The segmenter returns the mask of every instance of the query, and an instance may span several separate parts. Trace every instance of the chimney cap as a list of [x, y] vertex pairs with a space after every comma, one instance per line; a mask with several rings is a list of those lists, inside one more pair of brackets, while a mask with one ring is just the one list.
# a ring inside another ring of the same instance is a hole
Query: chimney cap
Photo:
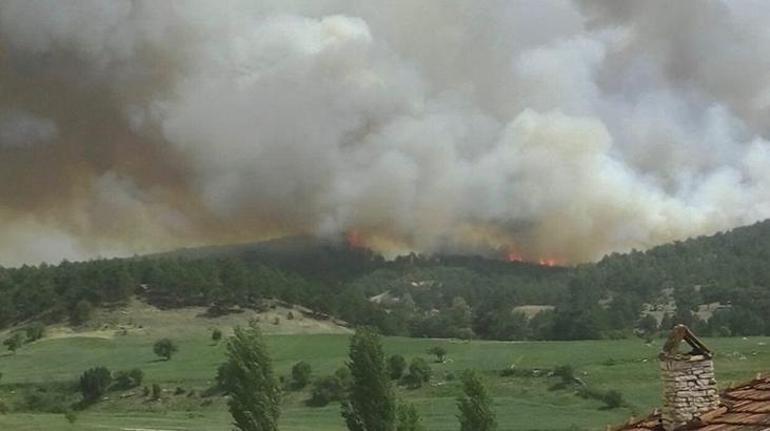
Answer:
[[[679, 324], [672, 329], [660, 355], [661, 359], [670, 358], [677, 358], [698, 356], [702, 356], [710, 359], [713, 355], [710, 349], [699, 339], [695, 335], [686, 325]], [[692, 347], [692, 351], [684, 354], [680, 353], [678, 349], [682, 341], [686, 342]]]

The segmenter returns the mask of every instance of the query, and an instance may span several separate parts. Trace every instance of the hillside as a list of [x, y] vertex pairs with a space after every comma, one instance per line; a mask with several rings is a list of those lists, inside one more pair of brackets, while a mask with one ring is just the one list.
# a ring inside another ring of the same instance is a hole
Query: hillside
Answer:
[[101, 260], [0, 270], [0, 327], [38, 320], [50, 323], [68, 321], [75, 325], [87, 322], [99, 307], [119, 305], [134, 295], [157, 307], [170, 310], [185, 307], [204, 307], [210, 315], [227, 314], [236, 308], [262, 310], [274, 299], [306, 307], [321, 315], [330, 315], [354, 325], [372, 325], [386, 334], [425, 337], [479, 338], [503, 340], [616, 338], [639, 334], [653, 335], [659, 327], [683, 321], [702, 333], [716, 335], [754, 335], [770, 333], [766, 312], [770, 307], [770, 220], [715, 235], [663, 245], [646, 251], [611, 255], [594, 264], [563, 268], [469, 256], [433, 256], [407, 255], [389, 261], [368, 250], [301, 237], [243, 245], [189, 249], [137, 258]]

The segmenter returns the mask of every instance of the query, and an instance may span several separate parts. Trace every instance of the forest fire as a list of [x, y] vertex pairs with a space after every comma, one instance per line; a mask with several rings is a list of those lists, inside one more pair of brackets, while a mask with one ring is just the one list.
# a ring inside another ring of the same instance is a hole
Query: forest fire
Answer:
[[526, 263], [535, 263], [541, 266], [552, 267], [559, 266], [560, 264], [558, 260], [554, 258], [540, 258], [536, 260], [525, 259], [522, 255], [514, 251], [506, 253], [505, 259], [509, 262]]
[[348, 247], [356, 249], [359, 248], [365, 248], [366, 246], [364, 239], [361, 235], [357, 230], [350, 230], [346, 235], [346, 242]]
[[506, 260], [510, 262], [523, 262], [525, 261], [523, 257], [517, 253], [515, 252], [509, 252], [506, 257]]

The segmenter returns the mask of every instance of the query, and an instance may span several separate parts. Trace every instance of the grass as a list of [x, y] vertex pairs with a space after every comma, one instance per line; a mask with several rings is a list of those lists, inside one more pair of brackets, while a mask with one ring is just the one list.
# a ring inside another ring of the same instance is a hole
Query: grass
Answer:
[[[622, 422], [631, 415], [640, 416], [659, 404], [660, 389], [656, 356], [661, 347], [662, 339], [649, 347], [638, 340], [566, 342], [461, 342], [393, 337], [385, 340], [387, 354], [399, 353], [408, 358], [419, 356], [432, 360], [425, 350], [439, 344], [448, 351], [448, 360], [444, 364], [431, 363], [434, 373], [431, 385], [415, 390], [398, 389], [398, 395], [416, 405], [429, 431], [457, 430], [455, 398], [459, 393], [459, 381], [448, 377], [470, 367], [481, 371], [495, 400], [500, 430], [544, 430], [595, 429]], [[150, 401], [137, 390], [109, 393], [108, 398], [80, 413], [74, 425], [69, 424], [62, 414], [46, 414], [15, 411], [0, 417], [0, 429], [27, 430], [124, 430], [135, 429], [224, 431], [230, 429], [225, 403], [221, 397], [202, 398], [201, 393], [212, 384], [216, 368], [224, 356], [223, 344], [213, 345], [209, 338], [209, 325], [190, 325], [175, 340], [181, 350], [169, 361], [159, 361], [152, 351], [152, 344], [162, 331], [107, 337], [73, 337], [44, 339], [25, 346], [14, 355], [0, 356], [0, 398], [13, 407], [25, 388], [54, 383], [72, 382], [87, 368], [102, 365], [114, 370], [138, 367], [145, 371], [145, 385], [160, 384], [164, 391], [161, 401]], [[328, 374], [344, 364], [347, 352], [348, 334], [299, 334], [295, 335], [267, 335], [277, 373], [288, 376], [292, 365], [301, 359], [310, 363], [315, 377]], [[717, 376], [722, 386], [752, 378], [756, 372], [767, 371], [770, 361], [770, 338], [724, 338], [705, 340], [716, 353]], [[614, 389], [623, 393], [628, 406], [611, 410], [603, 409], [601, 402], [577, 397], [572, 390], [548, 390], [558, 379], [554, 377], [499, 377], [500, 370], [511, 367], [547, 369], [562, 364], [572, 364], [578, 377], [600, 391]], [[307, 392], [288, 392], [285, 397], [281, 428], [287, 431], [344, 430], [337, 404], [321, 408], [306, 407]], [[178, 386], [185, 393], [173, 395]]]

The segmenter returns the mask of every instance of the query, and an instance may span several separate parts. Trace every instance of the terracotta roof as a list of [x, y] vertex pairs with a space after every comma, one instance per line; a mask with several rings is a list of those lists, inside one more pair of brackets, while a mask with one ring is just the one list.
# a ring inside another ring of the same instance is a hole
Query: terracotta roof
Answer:
[[[716, 409], [705, 413], [696, 418], [688, 424], [678, 429], [683, 430], [720, 431], [770, 431], [770, 377], [758, 377], [757, 379], [742, 385], [728, 389], [721, 394], [722, 405]], [[647, 417], [638, 421], [631, 420], [627, 423], [614, 429], [618, 431], [662, 431], [659, 412], [654, 412]]]

